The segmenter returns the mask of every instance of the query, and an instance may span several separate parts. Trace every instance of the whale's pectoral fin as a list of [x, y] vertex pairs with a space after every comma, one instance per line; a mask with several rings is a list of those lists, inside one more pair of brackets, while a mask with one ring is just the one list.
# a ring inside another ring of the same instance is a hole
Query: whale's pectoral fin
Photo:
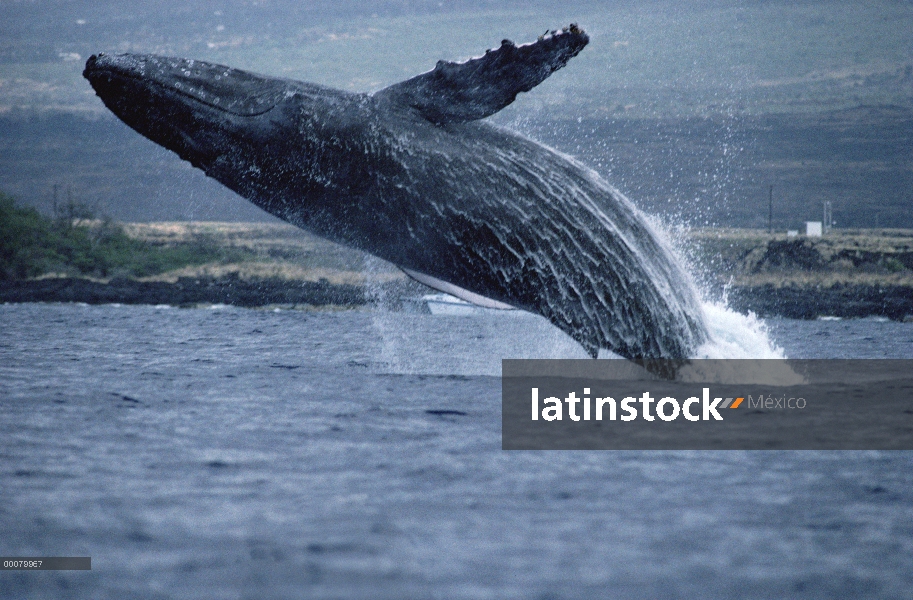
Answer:
[[399, 268], [410, 277], [418, 282], [437, 290], [451, 295], [471, 303], [482, 307], [506, 310], [515, 310], [515, 307], [480, 295], [429, 275], [401, 267]]
[[489, 116], [513, 102], [518, 93], [529, 91], [563, 66], [583, 49], [590, 40], [584, 31], [573, 24], [564, 29], [548, 32], [533, 43], [518, 46], [505, 39], [499, 48], [486, 51], [485, 55], [462, 63], [439, 61], [433, 70], [388, 87], [376, 93], [374, 97], [413, 107], [430, 121], [439, 124], [471, 121]]

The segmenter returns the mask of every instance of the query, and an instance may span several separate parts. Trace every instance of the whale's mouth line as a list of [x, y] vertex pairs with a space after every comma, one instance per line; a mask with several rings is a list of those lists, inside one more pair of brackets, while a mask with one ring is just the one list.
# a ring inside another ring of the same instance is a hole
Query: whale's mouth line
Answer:
[[[107, 64], [99, 64], [94, 54], [89, 60], [82, 76], [90, 81], [96, 92], [100, 92], [94, 81], [102, 80], [110, 83], [118, 80], [135, 84], [152, 89], [161, 95], [172, 93], [183, 98], [224, 113], [242, 117], [256, 117], [261, 116], [273, 110], [279, 104], [280, 96], [276, 89], [270, 89], [244, 97], [238, 104], [240, 109], [233, 109], [220, 104], [221, 97], [216, 97], [214, 102], [204, 99], [199, 94], [183, 89], [180, 82], [164, 82], [145, 73], [132, 71], [117, 65]], [[260, 105], [252, 110], [252, 105]], [[271, 102], [269, 96], [273, 96]]]
[[154, 86], [158, 91], [171, 92], [188, 99], [201, 105], [209, 107], [225, 113], [243, 117], [257, 117], [272, 111], [278, 103], [278, 101], [258, 112], [240, 112], [229, 109], [212, 102], [209, 102], [191, 93], [181, 89], [174, 84], [167, 84], [157, 81], [148, 79], [136, 74], [120, 72], [114, 69], [108, 68], [103, 68], [104, 74], [111, 78], [119, 78], [125, 80], [131, 80], [135, 82], [142, 83], [147, 86]]

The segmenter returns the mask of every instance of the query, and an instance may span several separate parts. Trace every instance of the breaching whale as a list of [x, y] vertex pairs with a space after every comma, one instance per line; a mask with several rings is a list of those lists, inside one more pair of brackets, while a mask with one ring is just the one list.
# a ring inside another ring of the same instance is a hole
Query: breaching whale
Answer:
[[92, 55], [83, 73], [105, 105], [130, 127], [168, 149], [266, 211], [314, 234], [386, 259], [420, 282], [479, 304], [500, 308], [514, 307], [542, 315], [596, 356], [602, 348], [643, 363], [656, 359], [687, 359], [708, 337], [698, 297], [688, 277], [638, 209], [591, 170], [567, 156], [484, 120], [561, 68], [588, 44], [588, 35], [573, 24], [520, 46], [506, 40], [480, 57], [460, 63], [439, 61], [434, 69], [371, 94], [346, 92], [310, 83], [264, 76], [196, 60], [135, 54]]

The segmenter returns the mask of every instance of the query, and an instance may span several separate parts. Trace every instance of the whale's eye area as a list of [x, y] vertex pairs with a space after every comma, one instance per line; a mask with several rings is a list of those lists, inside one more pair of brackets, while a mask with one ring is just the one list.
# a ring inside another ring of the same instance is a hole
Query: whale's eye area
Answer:
[[241, 116], [255, 116], [271, 110], [284, 96], [287, 87], [282, 83], [272, 80], [266, 80], [244, 71], [225, 68], [221, 72], [211, 76], [205, 72], [210, 69], [189, 69], [176, 78], [173, 86], [177, 91], [203, 103], [227, 112]]

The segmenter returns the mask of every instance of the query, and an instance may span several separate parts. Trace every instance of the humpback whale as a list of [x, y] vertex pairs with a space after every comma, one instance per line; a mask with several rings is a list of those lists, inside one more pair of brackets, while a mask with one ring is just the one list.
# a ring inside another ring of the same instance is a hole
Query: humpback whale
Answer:
[[566, 155], [484, 120], [545, 80], [588, 45], [588, 34], [573, 24], [519, 46], [508, 40], [480, 56], [460, 63], [441, 61], [431, 70], [373, 93], [352, 93], [305, 82], [265, 76], [197, 60], [137, 54], [100, 54], [89, 57], [83, 74], [107, 107], [123, 122], [270, 213], [316, 235], [369, 253], [397, 265], [417, 281], [485, 306], [521, 309], [542, 315], [581, 344], [593, 358], [603, 348], [644, 364], [659, 359], [686, 360], [709, 337], [695, 288], [641, 211], [597, 174]]

